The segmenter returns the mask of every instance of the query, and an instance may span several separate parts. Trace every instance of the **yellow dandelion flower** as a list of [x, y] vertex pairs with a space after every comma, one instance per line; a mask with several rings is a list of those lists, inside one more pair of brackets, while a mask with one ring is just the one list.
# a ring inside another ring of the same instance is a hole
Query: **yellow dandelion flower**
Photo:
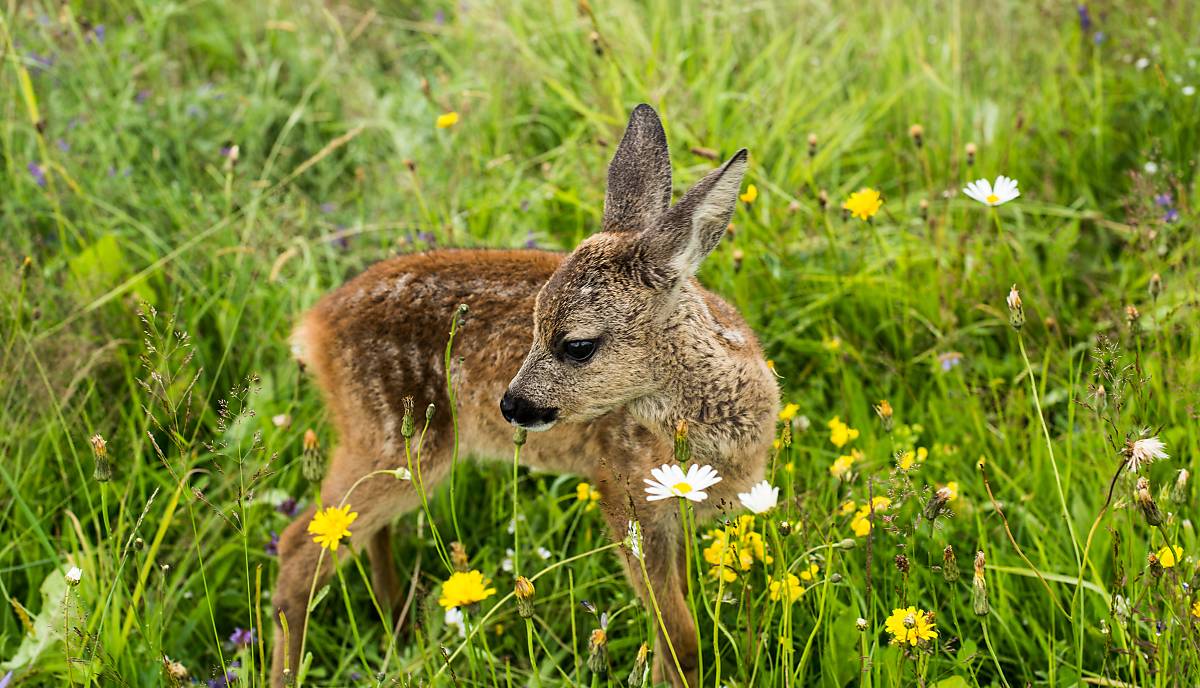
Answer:
[[907, 450], [898, 457], [897, 462], [898, 467], [903, 471], [908, 471], [914, 465], [916, 457], [915, 453], [911, 450]]
[[1164, 547], [1157, 551], [1156, 555], [1161, 565], [1165, 568], [1169, 568], [1173, 567], [1181, 560], [1183, 552], [1182, 548], [1178, 546]]
[[914, 647], [919, 642], [939, 637], [932, 618], [932, 613], [911, 606], [906, 608], [895, 608], [885, 623], [885, 630], [893, 636], [892, 640], [893, 644], [908, 644]]
[[924, 447], [918, 447], [916, 451], [916, 459], [918, 463], [923, 463], [928, 457], [928, 450]]
[[342, 507], [329, 507], [323, 510], [318, 510], [306, 528], [309, 533], [315, 535], [314, 542], [331, 551], [336, 551], [342, 538], [350, 536], [349, 526], [358, 516], [357, 512], [351, 512], [349, 504]]
[[853, 452], [849, 455], [845, 455], [839, 456], [829, 468], [830, 474], [837, 479], [841, 479], [848, 474], [860, 454]]
[[737, 580], [738, 575], [733, 569], [726, 566], [715, 566], [710, 569], [709, 575], [715, 579], [723, 579], [725, 583], [731, 583]]
[[851, 522], [851, 527], [855, 534], [860, 537], [868, 535], [871, 530], [871, 524], [870, 513], [873, 509], [877, 513], [886, 509], [891, 505], [891, 499], [880, 496], [873, 499], [871, 505], [864, 504], [856, 513]]
[[787, 462], [783, 467], [786, 473], [790, 473], [794, 472], [794, 462]]
[[856, 503], [852, 500], [848, 500], [841, 505], [839, 509], [840, 515], [844, 516], [854, 512], [856, 509]]
[[842, 422], [839, 417], [835, 417], [827, 423], [830, 430], [830, 440], [833, 445], [840, 449], [859, 436], [859, 431]]
[[1191, 612], [1193, 616], [1200, 618], [1200, 600], [1197, 600], [1191, 608]]
[[436, 117], [435, 125], [437, 129], [445, 129], [453, 126], [459, 122], [459, 114], [455, 111], [450, 111]]
[[839, 337], [833, 336], [835, 337], [823, 338], [822, 341], [822, 347], [828, 351], [833, 352], [840, 350], [842, 342]]
[[758, 196], [758, 192], [757, 187], [753, 184], [749, 184], [745, 192], [738, 197], [743, 202], [749, 204], [754, 202]]
[[792, 403], [787, 403], [779, 413], [779, 420], [785, 422], [790, 422], [796, 415], [800, 408], [798, 404]]
[[818, 565], [814, 563], [810, 563], [809, 567], [805, 570], [802, 570], [799, 574], [799, 578], [804, 581], [813, 581], [816, 579], [816, 575], [819, 571]]
[[580, 482], [577, 486], [577, 502], [586, 503], [585, 510], [592, 510], [596, 508], [596, 504], [600, 498], [600, 493], [590, 483], [584, 482]]
[[785, 582], [780, 580], [772, 580], [769, 586], [769, 596], [772, 601], [777, 601], [785, 597], [788, 604], [793, 604], [805, 594], [806, 590], [801, 584], [797, 576], [789, 573]]
[[445, 608], [462, 607], [481, 601], [496, 593], [496, 589], [488, 587], [491, 581], [484, 577], [480, 571], [476, 570], [465, 572], [455, 572], [443, 583], [442, 593], [438, 603]]
[[959, 484], [955, 481], [951, 481], [946, 483], [943, 487], [949, 490], [949, 496], [948, 501], [952, 501], [956, 500], [959, 496]]
[[852, 217], [857, 217], [867, 221], [878, 212], [882, 205], [881, 197], [878, 191], [868, 188], [864, 188], [851, 194], [842, 207], [850, 213]]

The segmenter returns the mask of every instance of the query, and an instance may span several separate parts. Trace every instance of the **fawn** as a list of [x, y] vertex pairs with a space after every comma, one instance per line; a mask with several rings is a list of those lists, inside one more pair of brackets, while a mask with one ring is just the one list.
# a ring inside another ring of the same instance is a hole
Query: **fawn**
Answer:
[[[353, 483], [374, 470], [407, 466], [401, 429], [406, 396], [436, 407], [420, 455], [425, 489], [431, 489], [451, 471], [453, 434], [443, 359], [447, 324], [460, 303], [469, 304], [465, 333], [455, 341], [450, 373], [455, 391], [463, 456], [511, 460], [513, 425], [533, 430], [519, 456], [524, 464], [543, 470], [581, 474], [599, 486], [603, 514], [614, 538], [622, 539], [634, 518], [640, 524], [646, 576], [627, 550], [621, 556], [630, 582], [647, 605], [647, 579], [662, 613], [654, 666], [655, 680], [697, 686], [697, 630], [686, 603], [685, 554], [675, 500], [647, 502], [641, 487], [651, 468], [671, 460], [676, 426], [685, 420], [694, 461], [711, 465], [724, 477], [698, 506], [702, 516], [734, 502], [733, 495], [761, 479], [774, 435], [779, 389], [751, 330], [733, 307], [701, 287], [693, 275], [726, 232], [748, 162], [745, 148], [706, 176], [672, 205], [672, 174], [665, 132], [655, 111], [644, 103], [635, 109], [609, 167], [601, 229], [567, 255], [535, 250], [442, 250], [393, 258], [379, 263], [325, 297], [304, 316], [293, 337], [294, 351], [322, 389], [339, 438], [321, 491], [321, 503], [337, 505]], [[314, 513], [312, 507], [286, 529], [279, 541], [280, 574], [274, 598], [276, 625], [272, 682], [282, 686], [299, 664], [306, 605], [315, 575], [320, 586], [331, 574], [328, 556], [317, 573], [319, 547], [305, 530]], [[366, 547], [378, 596], [385, 610], [396, 605], [400, 586], [391, 548], [390, 522], [420, 504], [414, 483], [377, 475], [360, 483], [349, 500], [359, 515], [352, 529], [351, 546]], [[286, 644], [278, 620], [282, 613], [289, 625]]]

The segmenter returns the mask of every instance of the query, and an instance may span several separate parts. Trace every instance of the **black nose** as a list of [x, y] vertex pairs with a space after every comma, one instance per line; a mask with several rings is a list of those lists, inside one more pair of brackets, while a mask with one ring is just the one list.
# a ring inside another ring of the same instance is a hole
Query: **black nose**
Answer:
[[506, 391], [500, 402], [500, 409], [504, 417], [508, 422], [522, 426], [535, 426], [554, 422], [557, 418], [558, 408], [541, 407], [534, 405], [526, 399]]

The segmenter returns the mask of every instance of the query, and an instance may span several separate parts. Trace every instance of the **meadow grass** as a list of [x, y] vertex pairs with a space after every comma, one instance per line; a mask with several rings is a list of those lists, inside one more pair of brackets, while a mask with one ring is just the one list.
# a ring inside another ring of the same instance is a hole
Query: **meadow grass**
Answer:
[[[632, 106], [648, 101], [664, 116], [680, 189], [744, 145], [752, 151], [748, 181], [757, 191], [699, 277], [744, 312], [778, 371], [789, 408], [767, 478], [782, 488], [779, 508], [750, 522], [736, 514], [690, 528], [692, 603], [703, 647], [704, 686], [1185, 686], [1200, 683], [1193, 487], [1179, 472], [1196, 470], [1200, 330], [1197, 326], [1196, 154], [1200, 147], [1200, 9], [1184, 2], [948, 2], [314, 2], [6, 2], [0, 9], [0, 265], [0, 594], [0, 685], [159, 685], [194, 681], [263, 686], [276, 562], [269, 542], [317, 492], [303, 474], [335, 441], [317, 393], [292, 363], [285, 341], [298, 313], [365, 265], [397, 253], [442, 246], [570, 248], [599, 225], [606, 165]], [[397, 564], [410, 596], [407, 621], [394, 640], [375, 610], [360, 554], [339, 550], [340, 576], [314, 596], [306, 685], [636, 685], [639, 646], [653, 639], [656, 613], [637, 602], [592, 500], [579, 498], [579, 478], [460, 462], [453, 496], [445, 487], [397, 525]], [[436, 603], [452, 562], [430, 533], [436, 527], [499, 591], [465, 614], [466, 641]], [[885, 619], [908, 605], [932, 612], [938, 636], [915, 645], [891, 645]], [[1000, 174], [1020, 179], [1021, 198], [991, 210], [959, 193], [968, 180]], [[1139, 470], [1150, 482], [1141, 495], [1121, 449], [1143, 435], [1162, 438], [1171, 457]], [[885, 204], [869, 222], [847, 217], [840, 205], [862, 186], [881, 190]], [[531, 619], [518, 615], [506, 549], [524, 574], [537, 577]], [[711, 575], [722, 541], [737, 546], [729, 576]], [[1004, 300], [1016, 283], [1026, 322], [1015, 330]], [[835, 416], [859, 434], [840, 448], [830, 440]], [[829, 471], [839, 456], [855, 457], [842, 480]], [[942, 506], [933, 491], [951, 482], [955, 496]], [[947, 546], [956, 553], [957, 580], [943, 562]], [[77, 586], [63, 578], [70, 565], [84, 572]], [[459, 122], [437, 129], [435, 119], [451, 111]], [[98, 471], [92, 436], [106, 440]]]

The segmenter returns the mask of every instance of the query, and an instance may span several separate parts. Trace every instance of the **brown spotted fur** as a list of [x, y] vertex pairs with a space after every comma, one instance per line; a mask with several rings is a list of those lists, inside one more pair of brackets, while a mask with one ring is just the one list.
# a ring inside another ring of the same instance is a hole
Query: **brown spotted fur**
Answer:
[[[430, 403], [436, 408], [421, 455], [424, 484], [431, 491], [449, 471], [453, 446], [443, 358], [451, 316], [461, 302], [470, 308], [455, 343], [452, 373], [458, 401], [462, 456], [511, 461], [513, 431], [497, 408], [506, 389], [560, 410], [559, 420], [548, 431], [530, 433], [520, 459], [532, 468], [583, 475], [600, 487], [602, 509], [615, 539], [624, 538], [631, 518], [642, 526], [646, 567], [682, 677], [661, 632], [656, 650], [655, 677], [696, 686], [697, 634], [685, 601], [684, 554], [676, 504], [645, 501], [642, 482], [652, 467], [671, 461], [673, 430], [686, 419], [695, 462], [712, 464], [724, 478], [700, 506], [701, 515], [736, 502], [736, 495], [761, 478], [773, 434], [779, 393], [752, 332], [734, 308], [699, 286], [692, 274], [726, 229], [745, 164], [744, 150], [670, 206], [671, 177], [665, 137], [653, 109], [639, 105], [610, 167], [603, 228], [567, 256], [543, 251], [450, 250], [397, 257], [378, 264], [325, 297], [305, 315], [293, 338], [298, 357], [308, 366], [324, 394], [339, 436], [321, 492], [322, 504], [338, 504], [354, 482], [372, 470], [406, 466], [401, 427], [404, 397], [413, 396], [418, 413]], [[378, 595], [387, 610], [396, 604], [399, 584], [390, 544], [390, 521], [420, 504], [412, 483], [376, 476], [358, 486], [349, 501], [359, 515], [352, 528], [352, 547], [368, 549]], [[283, 663], [296, 668], [304, 614], [319, 550], [306, 530], [312, 508], [285, 530], [279, 545], [281, 569], [273, 604], [289, 621], [291, 643], [284, 645], [277, 626], [272, 684], [284, 685]], [[554, 355], [554, 346], [564, 337], [601, 337], [600, 349], [588, 364], [569, 364]], [[644, 578], [636, 561], [620, 555], [637, 593], [646, 600]], [[317, 585], [330, 576], [326, 564]]]

